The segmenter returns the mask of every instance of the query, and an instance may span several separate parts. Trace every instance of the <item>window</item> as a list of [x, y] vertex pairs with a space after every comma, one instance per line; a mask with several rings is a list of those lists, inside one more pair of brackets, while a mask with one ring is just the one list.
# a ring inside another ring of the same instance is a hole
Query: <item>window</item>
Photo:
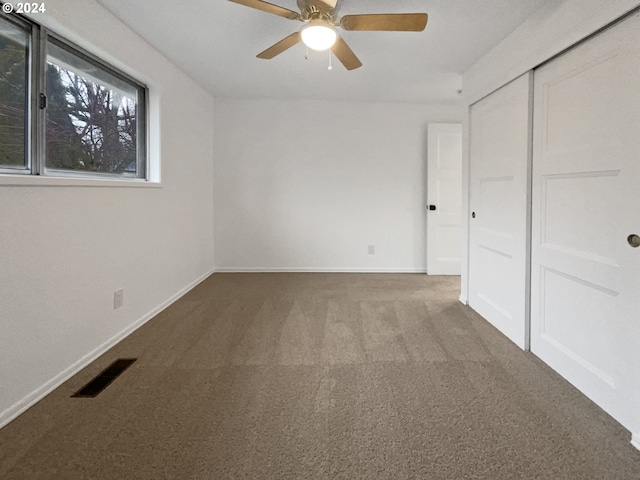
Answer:
[[0, 19], [0, 173], [131, 179], [147, 179], [146, 144], [146, 90], [144, 86], [68, 42], [39, 26], [12, 15], [3, 15]]
[[0, 168], [23, 170], [28, 169], [28, 131], [29, 89], [28, 91], [30, 33], [26, 27], [20, 24], [14, 23], [0, 17]]

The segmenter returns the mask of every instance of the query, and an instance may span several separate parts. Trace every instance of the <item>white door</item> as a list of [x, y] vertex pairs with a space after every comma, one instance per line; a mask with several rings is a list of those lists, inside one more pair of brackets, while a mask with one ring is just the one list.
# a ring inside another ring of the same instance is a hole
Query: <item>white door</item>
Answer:
[[528, 349], [528, 253], [527, 249], [529, 217], [528, 199], [530, 119], [530, 92], [531, 74], [527, 73], [473, 105], [470, 112], [470, 153], [469, 286], [469, 305], [521, 348]]
[[461, 269], [461, 243], [460, 238], [461, 204], [462, 134], [461, 124], [429, 124], [428, 130], [427, 187], [427, 260], [426, 270], [428, 275], [460, 275]]
[[631, 431], [640, 433], [640, 353], [640, 248], [632, 248], [633, 234], [640, 234], [640, 17], [636, 14], [536, 70], [534, 104], [531, 345], [532, 351]]

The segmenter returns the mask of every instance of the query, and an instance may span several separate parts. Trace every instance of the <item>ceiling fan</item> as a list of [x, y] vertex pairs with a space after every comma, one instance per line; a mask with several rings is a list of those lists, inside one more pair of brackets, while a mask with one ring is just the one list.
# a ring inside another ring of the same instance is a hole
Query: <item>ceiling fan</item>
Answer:
[[344, 40], [337, 33], [336, 27], [340, 27], [345, 30], [358, 31], [406, 31], [419, 32], [425, 29], [428, 18], [427, 13], [399, 14], [371, 14], [349, 15], [338, 17], [338, 13], [342, 0], [296, 0], [300, 13], [260, 0], [230, 0], [230, 1], [292, 20], [297, 20], [305, 23], [299, 32], [295, 32], [256, 56], [262, 59], [271, 59], [295, 45], [301, 41], [308, 47], [314, 50], [322, 51], [330, 49], [343, 65], [349, 70], [353, 70], [362, 66], [361, 62]]

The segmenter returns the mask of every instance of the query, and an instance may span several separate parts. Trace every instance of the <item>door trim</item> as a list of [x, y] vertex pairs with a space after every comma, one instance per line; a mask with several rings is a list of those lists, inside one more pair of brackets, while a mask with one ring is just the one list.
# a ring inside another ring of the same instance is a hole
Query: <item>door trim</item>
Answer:
[[526, 181], [526, 217], [525, 226], [526, 230], [525, 237], [525, 314], [524, 319], [525, 329], [523, 351], [531, 351], [531, 284], [532, 276], [531, 272], [532, 264], [532, 213], [533, 181], [533, 153], [534, 113], [534, 69], [528, 71], [529, 93], [528, 103], [527, 152]]

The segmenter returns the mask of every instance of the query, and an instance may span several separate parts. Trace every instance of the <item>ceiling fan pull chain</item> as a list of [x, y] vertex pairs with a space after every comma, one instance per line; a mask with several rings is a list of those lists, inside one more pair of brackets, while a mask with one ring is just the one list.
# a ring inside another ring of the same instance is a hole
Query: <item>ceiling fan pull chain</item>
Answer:
[[306, 47], [305, 60], [308, 60], [309, 52], [309, 48], [307, 45]]
[[328, 69], [330, 72], [333, 68], [332, 65], [332, 53], [331, 49], [328, 50], [329, 54], [329, 64]]

